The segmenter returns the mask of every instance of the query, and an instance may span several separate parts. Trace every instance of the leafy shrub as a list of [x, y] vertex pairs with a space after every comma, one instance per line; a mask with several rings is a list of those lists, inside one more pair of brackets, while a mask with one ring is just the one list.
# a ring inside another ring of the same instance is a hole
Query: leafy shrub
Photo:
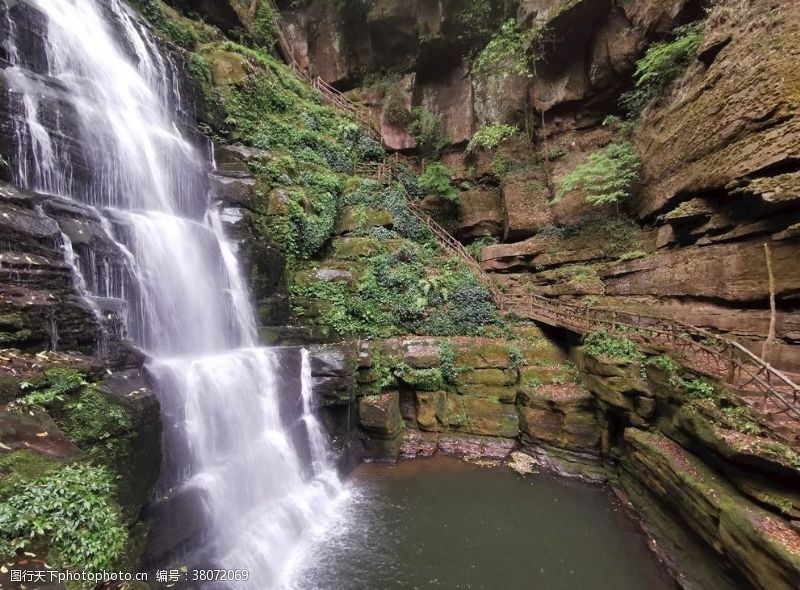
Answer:
[[519, 133], [519, 129], [515, 126], [504, 124], [493, 124], [483, 127], [477, 131], [470, 140], [466, 148], [466, 152], [470, 153], [477, 149], [492, 150], [496, 149], [499, 145], [508, 139]]
[[735, 406], [731, 407], [725, 407], [720, 410], [722, 418], [723, 426], [753, 436], [760, 436], [765, 432], [758, 422], [757, 422], [749, 409], [743, 406]]
[[401, 89], [398, 85], [394, 85], [385, 95], [383, 105], [383, 115], [386, 121], [395, 126], [405, 127], [411, 123], [413, 119], [412, 112], [407, 108], [405, 97]]
[[672, 82], [682, 73], [695, 57], [696, 52], [703, 39], [703, 23], [699, 22], [680, 27], [673, 31], [674, 40], [654, 44], [647, 51], [644, 57], [636, 63], [634, 76], [636, 81], [633, 89], [621, 97], [621, 103], [631, 116], [637, 116], [647, 105], [652, 100], [663, 93]]
[[697, 379], [690, 380], [681, 380], [680, 383], [681, 387], [689, 394], [694, 397], [701, 398], [714, 398], [716, 394], [714, 386], [704, 381]]
[[585, 163], [575, 168], [572, 172], [561, 178], [558, 182], [559, 189], [557, 195], [557, 199], [562, 199], [565, 194], [573, 190], [580, 189], [585, 191], [587, 201], [593, 205], [616, 204], [630, 196], [633, 184], [639, 176], [640, 166], [640, 160], [633, 144], [626, 142], [612, 144], [600, 151], [591, 154]]
[[503, 178], [511, 169], [512, 162], [509, 157], [502, 153], [498, 153], [493, 157], [492, 164], [492, 169], [496, 176]]
[[206, 87], [212, 83], [212, 73], [210, 68], [204, 59], [199, 54], [192, 52], [187, 52], [186, 57], [186, 68], [191, 77], [202, 87]]
[[414, 137], [419, 151], [423, 157], [431, 159], [438, 159], [444, 150], [450, 143], [444, 131], [441, 119], [438, 115], [432, 113], [423, 107], [415, 107], [412, 111], [412, 121], [410, 126], [410, 130]]
[[599, 357], [636, 362], [644, 360], [644, 355], [633, 341], [623, 337], [614, 337], [604, 330], [597, 330], [586, 335], [582, 341], [587, 351], [591, 354]]
[[25, 408], [33, 406], [48, 406], [56, 402], [63, 402], [66, 396], [80, 390], [86, 383], [82, 374], [71, 369], [65, 368], [54, 368], [45, 371], [46, 380], [40, 387], [28, 394], [16, 400], [15, 405]]
[[460, 10], [455, 13], [455, 20], [460, 31], [458, 39], [471, 40], [477, 37], [487, 37], [491, 35], [493, 31], [493, 26], [496, 19], [493, 18], [493, 4], [492, 0], [469, 0]]
[[127, 531], [122, 525], [118, 509], [112, 504], [111, 499], [115, 486], [106, 468], [84, 465], [67, 465], [58, 471], [47, 473], [32, 481], [20, 479], [13, 484], [9, 495], [0, 502], [0, 545], [5, 555], [43, 541], [48, 545], [59, 564], [77, 569], [96, 571], [110, 569], [121, 553], [127, 538]]
[[506, 346], [509, 357], [510, 363], [510, 368], [517, 370], [521, 369], [524, 364], [524, 356], [520, 348], [514, 345], [510, 344]]
[[497, 75], [504, 78], [511, 75], [530, 76], [530, 68], [525, 46], [526, 42], [525, 35], [518, 30], [514, 19], [509, 19], [502, 23], [499, 30], [492, 38], [486, 46], [477, 56], [473, 63], [472, 70], [474, 74]]
[[678, 373], [681, 368], [680, 364], [667, 354], [662, 354], [660, 355], [651, 357], [647, 360], [646, 364], [650, 366], [654, 366], [664, 371], [667, 375], [672, 376]]
[[253, 33], [255, 42], [260, 46], [269, 49], [274, 46], [278, 38], [277, 19], [278, 18], [269, 2], [260, 2], [256, 11], [253, 26]]
[[452, 186], [451, 181], [453, 172], [450, 168], [439, 162], [432, 162], [426, 166], [425, 171], [419, 179], [419, 186], [427, 192], [444, 198], [451, 201], [457, 202], [459, 198], [459, 191]]
[[189, 25], [176, 19], [169, 17], [165, 12], [164, 4], [159, 0], [130, 0], [134, 7], [152, 24], [154, 28], [168, 39], [187, 50], [193, 50], [197, 45], [199, 40], [197, 32]]
[[371, 337], [384, 337], [397, 334], [412, 333], [455, 336], [479, 334], [487, 325], [499, 322], [496, 308], [487, 291], [476, 283], [476, 279], [453, 258], [443, 262], [434, 256], [433, 246], [421, 246], [409, 242], [393, 253], [383, 252], [366, 260], [367, 267], [352, 292], [344, 282], [314, 281], [304, 285], [292, 285], [291, 290], [292, 298], [313, 298], [325, 301], [327, 309], [320, 318], [320, 322], [340, 335], [361, 335]]
[[431, 242], [433, 238], [430, 229], [415, 216], [410, 212], [407, 198], [402, 192], [401, 187], [397, 187], [387, 195], [386, 208], [392, 214], [394, 221], [393, 230], [401, 236], [419, 243]]
[[481, 251], [488, 246], [494, 245], [498, 243], [497, 238], [490, 236], [486, 236], [472, 242], [465, 247], [468, 252], [474, 259], [479, 260], [480, 258]]
[[456, 364], [456, 355], [452, 344], [448, 342], [444, 342], [439, 346], [440, 368], [445, 385], [454, 386], [458, 385], [459, 381], [459, 375], [460, 371]]

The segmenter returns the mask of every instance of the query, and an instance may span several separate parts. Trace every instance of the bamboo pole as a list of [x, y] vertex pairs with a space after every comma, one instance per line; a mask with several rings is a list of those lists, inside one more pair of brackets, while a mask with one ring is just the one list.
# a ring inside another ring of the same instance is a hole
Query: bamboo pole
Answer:
[[776, 328], [776, 306], [775, 281], [773, 271], [771, 250], [769, 243], [764, 243], [765, 256], [768, 275], [770, 310], [770, 322], [767, 336], [762, 346], [762, 353], [761, 358], [765, 361], [770, 345], [774, 344]]

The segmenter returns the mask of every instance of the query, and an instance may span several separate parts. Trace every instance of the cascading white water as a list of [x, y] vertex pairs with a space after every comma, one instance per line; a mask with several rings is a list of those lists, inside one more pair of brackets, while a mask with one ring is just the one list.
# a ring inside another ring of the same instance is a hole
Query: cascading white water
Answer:
[[[126, 327], [130, 337], [154, 358], [148, 365], [161, 396], [168, 458], [158, 495], [166, 497], [191, 491], [200, 499], [196, 508], [203, 527], [192, 550], [226, 569], [250, 569], [249, 587], [262, 589], [278, 582], [303, 532], [317, 526], [341, 488], [328, 458], [323, 432], [313, 414], [309, 357], [302, 352], [299, 407], [295, 413], [282, 411], [280, 354], [273, 350], [256, 348], [255, 322], [235, 256], [223, 236], [221, 223], [211, 204], [207, 182], [208, 164], [181, 132], [175, 113], [189, 112], [181, 100], [178, 69], [136, 16], [119, 0], [27, 0], [46, 20], [46, 31], [29, 57], [16, 38], [21, 23], [8, 22], [5, 48], [12, 65], [4, 74], [23, 114], [17, 127], [16, 183], [27, 188], [79, 201], [93, 208], [117, 250], [117, 264], [81, 264], [90, 280], [75, 282], [95, 296], [125, 300], [127, 309]], [[34, 55], [44, 54], [46, 62], [36, 64]], [[66, 253], [75, 257], [65, 237]]]

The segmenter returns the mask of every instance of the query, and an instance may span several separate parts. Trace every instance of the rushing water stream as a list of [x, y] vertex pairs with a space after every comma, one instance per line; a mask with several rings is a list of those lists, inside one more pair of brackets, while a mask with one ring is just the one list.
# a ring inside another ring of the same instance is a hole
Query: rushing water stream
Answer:
[[[182, 554], [220, 567], [250, 570], [249, 587], [263, 589], [278, 581], [303, 534], [320, 522], [340, 491], [339, 481], [327, 458], [323, 434], [311, 411], [309, 359], [303, 354], [297, 392], [287, 390], [280, 369], [282, 351], [256, 348], [255, 321], [235, 258], [225, 240], [207, 188], [208, 160], [180, 129], [189, 109], [181, 95], [179, 68], [121, 0], [29, 0], [42, 22], [6, 22], [5, 50], [13, 66], [4, 71], [17, 109], [15, 181], [20, 186], [87, 205], [100, 217], [114, 253], [74, 252], [65, 236], [64, 253], [72, 262], [87, 301], [114, 299], [124, 301], [126, 334], [150, 355], [149, 367], [162, 403], [167, 458], [157, 494], [160, 502], [191, 503], [190, 515], [201, 524]], [[298, 412], [282, 412], [282, 396], [296, 395]]]

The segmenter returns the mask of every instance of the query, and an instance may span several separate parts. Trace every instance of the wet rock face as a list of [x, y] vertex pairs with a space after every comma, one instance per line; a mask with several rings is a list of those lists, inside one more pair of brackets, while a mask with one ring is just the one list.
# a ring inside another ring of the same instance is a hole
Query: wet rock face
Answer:
[[[272, 158], [268, 151], [237, 144], [215, 146], [216, 170], [209, 176], [211, 193], [217, 207], [228, 238], [233, 244], [243, 268], [243, 275], [251, 277], [249, 281], [262, 324], [268, 326], [281, 325], [287, 323], [289, 313], [285, 274], [285, 258], [278, 248], [265, 242], [253, 222], [254, 214], [261, 212], [264, 205], [254, 176], [251, 171], [251, 165], [264, 165]], [[271, 196], [268, 207], [276, 207], [277, 196]]]
[[69, 350], [93, 351], [96, 345], [99, 328], [97, 319], [87, 304], [74, 290], [71, 268], [64, 260], [62, 248], [61, 229], [56, 221], [42, 213], [45, 198], [19, 191], [4, 183], [0, 188], [4, 200], [0, 204], [0, 279], [0, 348], [18, 347], [36, 350], [44, 350], [54, 345]]

